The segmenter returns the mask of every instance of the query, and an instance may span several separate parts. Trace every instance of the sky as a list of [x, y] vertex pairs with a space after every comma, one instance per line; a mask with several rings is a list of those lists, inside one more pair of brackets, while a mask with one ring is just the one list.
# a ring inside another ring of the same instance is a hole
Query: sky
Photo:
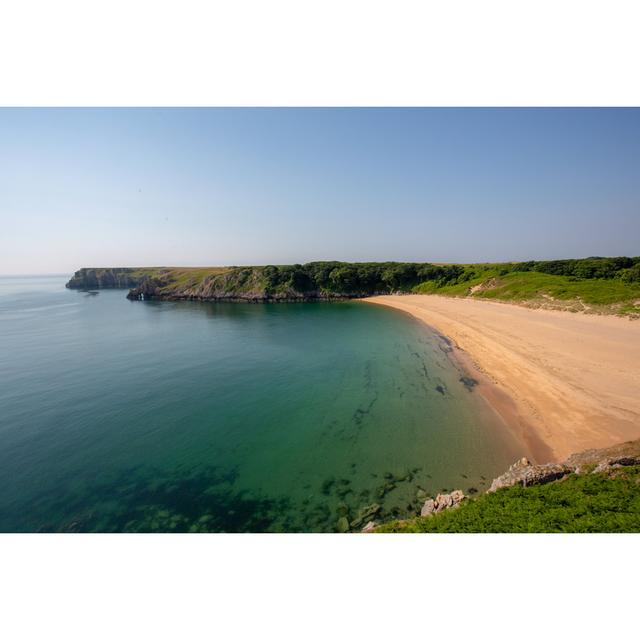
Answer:
[[70, 273], [84, 266], [191, 266], [305, 263], [313, 260], [467, 262], [640, 254], [640, 109], [106, 109], [0, 109], [0, 274]]

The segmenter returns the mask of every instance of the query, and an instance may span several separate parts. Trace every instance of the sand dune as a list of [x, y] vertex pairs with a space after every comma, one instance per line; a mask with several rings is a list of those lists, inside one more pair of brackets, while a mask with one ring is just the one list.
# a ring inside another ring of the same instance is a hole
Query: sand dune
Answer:
[[640, 436], [640, 322], [609, 316], [586, 315], [546, 310], [534, 310], [518, 306], [477, 300], [418, 295], [372, 297], [366, 301], [403, 310], [422, 320], [448, 337], [467, 355], [479, 374], [493, 380], [479, 387], [505, 420], [527, 443], [538, 461], [559, 460], [576, 451], [591, 447], [603, 447]]

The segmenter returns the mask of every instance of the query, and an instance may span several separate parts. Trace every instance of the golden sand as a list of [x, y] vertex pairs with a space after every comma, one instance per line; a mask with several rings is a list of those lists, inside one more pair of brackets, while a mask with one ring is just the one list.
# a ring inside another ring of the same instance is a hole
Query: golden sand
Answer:
[[424, 295], [391, 295], [368, 298], [367, 302], [388, 306], [410, 313], [445, 335], [461, 350], [458, 355], [482, 377], [491, 381], [478, 387], [504, 420], [527, 445], [538, 462], [563, 459], [571, 453], [593, 447], [605, 447], [640, 436], [640, 322], [612, 316], [599, 316], [529, 308], [480, 300]]

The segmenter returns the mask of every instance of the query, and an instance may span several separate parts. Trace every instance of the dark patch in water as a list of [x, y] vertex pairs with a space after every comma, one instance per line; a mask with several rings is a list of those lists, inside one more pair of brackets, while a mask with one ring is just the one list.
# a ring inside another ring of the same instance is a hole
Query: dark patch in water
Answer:
[[38, 530], [51, 532], [250, 532], [268, 531], [277, 522], [282, 522], [286, 529], [290, 524], [285, 515], [291, 510], [288, 499], [270, 499], [252, 492], [230, 490], [236, 478], [236, 471], [220, 472], [214, 467], [169, 473], [154, 469], [145, 470], [144, 475], [128, 470], [119, 474], [109, 482], [85, 487], [83, 493], [78, 495], [59, 495], [54, 503], [46, 502], [61, 514], [59, 519], [44, 518], [46, 523]]
[[474, 387], [478, 384], [477, 380], [468, 376], [460, 376], [459, 380], [465, 387], [468, 391], [473, 391]]
[[329, 478], [325, 480], [324, 480], [321, 486], [321, 493], [324, 495], [329, 496], [335, 484], [335, 479], [333, 478]]
[[356, 425], [361, 426], [364, 419], [371, 411], [378, 398], [376, 397], [372, 399], [366, 408], [359, 407], [353, 414], [352, 420]]
[[446, 392], [444, 387], [441, 385], [437, 385], [435, 388], [435, 390], [441, 394], [443, 396], [445, 396]]

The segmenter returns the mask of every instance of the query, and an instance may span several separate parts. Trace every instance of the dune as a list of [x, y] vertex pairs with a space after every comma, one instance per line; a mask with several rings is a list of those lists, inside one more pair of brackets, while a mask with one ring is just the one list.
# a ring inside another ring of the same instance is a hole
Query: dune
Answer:
[[478, 388], [506, 422], [527, 445], [538, 462], [561, 460], [572, 453], [594, 447], [604, 447], [640, 437], [640, 322], [613, 316], [600, 316], [530, 308], [474, 299], [452, 298], [430, 295], [386, 295], [367, 298], [367, 302], [402, 310], [423, 321], [450, 339], [457, 348], [453, 352], [474, 370], [481, 383]]

